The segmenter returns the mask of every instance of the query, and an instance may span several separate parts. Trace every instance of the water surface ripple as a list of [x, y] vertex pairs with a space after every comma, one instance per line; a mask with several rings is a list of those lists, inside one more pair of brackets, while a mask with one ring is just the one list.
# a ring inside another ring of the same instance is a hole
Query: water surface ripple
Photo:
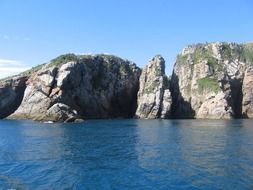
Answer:
[[117, 190], [132, 189], [144, 190], [189, 189], [207, 189], [214, 190], [219, 189], [248, 190], [253, 189], [253, 121], [249, 120], [129, 120], [94, 120], [76, 124], [46, 124], [29, 121], [21, 121], [1, 120], [0, 125], [0, 189], [74, 189], [113, 189]]

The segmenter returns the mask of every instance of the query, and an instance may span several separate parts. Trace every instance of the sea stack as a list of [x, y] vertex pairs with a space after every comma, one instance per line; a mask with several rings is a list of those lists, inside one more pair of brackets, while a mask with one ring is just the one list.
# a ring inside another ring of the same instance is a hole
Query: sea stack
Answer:
[[147, 119], [168, 118], [170, 117], [171, 105], [171, 97], [169, 87], [169, 80], [165, 73], [165, 61], [163, 57], [159, 55], [157, 55], [151, 59], [147, 65], [144, 68], [140, 77], [138, 97], [138, 105], [136, 113], [137, 118]]

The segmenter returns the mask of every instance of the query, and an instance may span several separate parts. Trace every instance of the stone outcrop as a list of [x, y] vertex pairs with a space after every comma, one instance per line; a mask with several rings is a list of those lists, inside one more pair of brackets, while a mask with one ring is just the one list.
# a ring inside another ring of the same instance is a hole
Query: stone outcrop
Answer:
[[6, 117], [15, 111], [19, 106], [21, 102], [23, 97], [24, 91], [26, 87], [25, 83], [27, 79], [27, 77], [14, 77], [14, 78], [3, 81], [0, 82], [0, 118], [4, 118]]
[[0, 118], [29, 119], [41, 121], [74, 121], [86, 119], [129, 118], [157, 119], [180, 118], [202, 118], [219, 119], [242, 118], [253, 118], [253, 44], [242, 44], [217, 42], [213, 43], [199, 44], [187, 46], [178, 56], [170, 79], [165, 74], [165, 60], [159, 55], [155, 56], [142, 70], [133, 63], [115, 56], [102, 54], [98, 55], [79, 55], [69, 54], [63, 55], [46, 64], [40, 65], [9, 79], [0, 80]]
[[24, 118], [42, 121], [48, 120], [53, 121], [71, 121], [80, 118], [86, 119], [97, 118], [118, 118], [116, 117], [128, 118], [133, 117], [136, 109], [136, 99], [139, 82], [140, 70], [135, 64], [111, 55], [76, 56], [72, 55], [67, 55], [60, 57], [45, 65], [38, 71], [32, 74], [27, 81], [27, 85], [22, 102], [18, 109], [9, 118]]
[[230, 118], [239, 118], [243, 115], [250, 117], [252, 108], [251, 104], [252, 98], [250, 94], [252, 86], [252, 72], [250, 68], [246, 70], [249, 65], [253, 64], [253, 53], [251, 46], [232, 43], [226, 43], [216, 42], [218, 43], [200, 44], [186, 47], [177, 57], [177, 60], [175, 64], [171, 81], [171, 89], [173, 100], [172, 111], [173, 117], [186, 118], [213, 118], [217, 119], [221, 118], [225, 119]]
[[253, 67], [248, 67], [245, 72], [245, 75], [243, 81], [242, 91], [243, 95], [242, 108], [242, 113], [244, 117], [249, 118], [253, 118]]
[[159, 54], [152, 59], [149, 62], [144, 68], [140, 77], [140, 86], [138, 94], [138, 105], [136, 113], [136, 118], [146, 118], [150, 119], [161, 118], [170, 118], [171, 98], [169, 87], [169, 82], [167, 77], [165, 74], [165, 61]]

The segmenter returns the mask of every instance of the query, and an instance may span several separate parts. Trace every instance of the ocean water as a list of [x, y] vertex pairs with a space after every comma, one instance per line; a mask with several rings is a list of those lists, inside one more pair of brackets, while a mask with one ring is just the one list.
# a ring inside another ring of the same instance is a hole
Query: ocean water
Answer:
[[0, 125], [0, 189], [16, 189], [20, 190], [27, 189], [53, 190], [58, 189], [113, 189], [117, 190], [132, 189], [144, 190], [191, 189], [207, 189], [214, 190], [219, 189], [236, 190], [253, 189], [253, 120], [233, 120], [229, 121], [223, 120], [92, 120], [81, 123], [55, 124], [47, 124], [30, 121], [21, 121], [1, 120]]

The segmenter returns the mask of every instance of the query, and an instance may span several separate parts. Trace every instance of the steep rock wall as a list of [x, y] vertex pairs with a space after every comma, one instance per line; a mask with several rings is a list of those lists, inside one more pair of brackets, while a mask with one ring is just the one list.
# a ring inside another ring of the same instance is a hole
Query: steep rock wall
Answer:
[[248, 80], [244, 79], [245, 71], [248, 66], [253, 64], [253, 53], [251, 46], [243, 44], [225, 43], [218, 42], [216, 43], [200, 44], [189, 46], [183, 49], [182, 53], [177, 56], [177, 60], [175, 64], [171, 81], [171, 88], [173, 100], [172, 111], [174, 117], [185, 118], [225, 118], [239, 118], [243, 115], [242, 110], [247, 109], [242, 105], [243, 97], [248, 94], [251, 74], [248, 70]]
[[138, 105], [136, 113], [136, 118], [146, 118], [150, 119], [161, 118], [168, 118], [172, 115], [170, 114], [171, 108], [171, 96], [169, 88], [169, 82], [167, 77], [165, 74], [165, 60], [159, 55], [157, 55], [149, 61], [149, 62], [144, 68], [140, 77], [140, 86], [138, 94]]
[[136, 107], [136, 99], [139, 83], [140, 70], [135, 64], [117, 57], [108, 55], [101, 55], [74, 57], [70, 59], [61, 57], [46, 65], [29, 77], [23, 100], [20, 106], [9, 118], [24, 118], [37, 120], [70, 121], [80, 118], [86, 119], [95, 118], [114, 118], [119, 117], [128, 118], [133, 117]]

